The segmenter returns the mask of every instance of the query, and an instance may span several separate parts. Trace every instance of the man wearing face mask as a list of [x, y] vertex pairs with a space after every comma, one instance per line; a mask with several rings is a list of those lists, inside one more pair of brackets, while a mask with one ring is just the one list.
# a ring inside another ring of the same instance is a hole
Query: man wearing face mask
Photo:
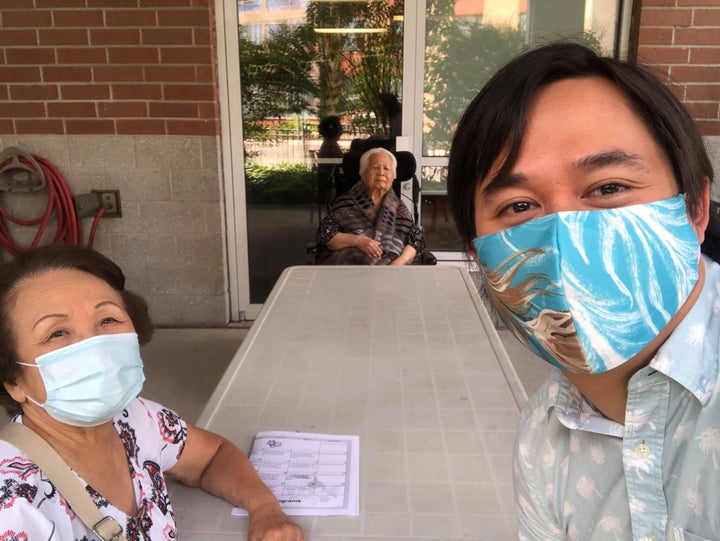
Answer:
[[557, 368], [524, 408], [513, 460], [520, 540], [720, 540], [720, 408], [718, 370], [720, 331], [720, 266], [700, 253], [709, 214], [709, 189], [713, 171], [697, 128], [679, 101], [655, 77], [639, 67], [600, 56], [576, 44], [553, 44], [523, 54], [498, 72], [472, 101], [459, 123], [450, 152], [448, 191], [458, 229], [479, 265], [486, 292], [501, 320], [530, 351]]

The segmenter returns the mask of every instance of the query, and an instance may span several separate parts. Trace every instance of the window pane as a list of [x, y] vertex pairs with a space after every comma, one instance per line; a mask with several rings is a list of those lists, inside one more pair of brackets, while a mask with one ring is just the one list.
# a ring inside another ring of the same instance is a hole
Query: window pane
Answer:
[[347, 151], [353, 139], [386, 138], [399, 133], [403, 66], [403, 0], [369, 1], [260, 0], [240, 3], [238, 17], [242, 113], [251, 304], [262, 303], [284, 268], [310, 262], [305, 246], [315, 239], [319, 211], [325, 208], [322, 196], [333, 192], [320, 185], [319, 169], [312, 162], [323, 142], [317, 131], [319, 119], [331, 115], [340, 117], [343, 130], [339, 145]]
[[261, 0], [238, 0], [238, 12], [251, 12], [260, 11], [261, 7]]
[[454, 127], [465, 108], [483, 85], [495, 72], [512, 58], [525, 50], [549, 41], [568, 39], [581, 42], [606, 54], [614, 54], [619, 4], [618, 0], [483, 0], [426, 0], [426, 34], [424, 90], [423, 139], [423, 156], [447, 156]]
[[420, 171], [421, 175], [422, 193], [421, 222], [426, 232], [426, 243], [431, 250], [440, 251], [464, 251], [460, 237], [458, 236], [447, 199], [447, 189], [446, 185], [447, 171], [447, 166], [423, 166]]
[[581, 42], [602, 53], [612, 55], [616, 53], [616, 39], [619, 20], [620, 0], [426, 0], [425, 52], [423, 82], [422, 140], [421, 175], [422, 191], [421, 222], [425, 229], [427, 249], [439, 252], [464, 250], [450, 214], [446, 191], [447, 168], [443, 165], [425, 165], [422, 158], [428, 158], [434, 163], [445, 163], [456, 124], [467, 106], [490, 77], [511, 59], [526, 50], [550, 41], [565, 39]]

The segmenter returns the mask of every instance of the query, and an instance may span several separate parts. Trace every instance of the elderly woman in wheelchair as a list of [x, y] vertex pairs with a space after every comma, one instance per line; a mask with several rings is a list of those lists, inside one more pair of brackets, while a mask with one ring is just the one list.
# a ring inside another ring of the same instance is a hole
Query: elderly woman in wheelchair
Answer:
[[424, 249], [424, 234], [422, 228], [414, 223], [412, 214], [391, 188], [396, 175], [397, 160], [390, 151], [380, 147], [370, 149], [361, 156], [359, 169], [360, 179], [345, 193], [337, 197], [330, 205], [328, 214], [322, 219], [318, 233], [318, 255], [317, 260], [318, 264], [354, 265], [391, 265], [395, 266], [419, 263]]

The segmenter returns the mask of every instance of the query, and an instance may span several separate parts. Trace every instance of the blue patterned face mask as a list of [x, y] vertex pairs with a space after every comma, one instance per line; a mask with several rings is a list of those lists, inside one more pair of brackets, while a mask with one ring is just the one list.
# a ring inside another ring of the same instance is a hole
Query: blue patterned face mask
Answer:
[[136, 333], [98, 335], [36, 357], [36, 364], [18, 363], [25, 366], [38, 368], [46, 390], [47, 397], [44, 404], [39, 404], [28, 395], [29, 400], [43, 408], [55, 419], [73, 426], [96, 426], [109, 420], [122, 411], [139, 393], [144, 382], [143, 365], [140, 357], [138, 339]]
[[475, 239], [474, 243], [486, 289], [502, 321], [530, 350], [563, 370], [581, 373], [601, 373], [616, 367], [633, 357], [658, 335], [685, 302], [698, 279], [699, 243], [688, 217], [683, 194], [663, 201], [605, 210], [559, 212], [541, 217], [503, 231]]

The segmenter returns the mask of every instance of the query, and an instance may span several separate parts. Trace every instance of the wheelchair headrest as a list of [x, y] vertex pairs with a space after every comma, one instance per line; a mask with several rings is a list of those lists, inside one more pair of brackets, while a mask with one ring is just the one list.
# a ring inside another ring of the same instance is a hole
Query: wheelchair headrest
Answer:
[[390, 151], [395, 151], [395, 138], [387, 138], [379, 136], [372, 136], [372, 137], [364, 139], [357, 138], [352, 140], [349, 151], [358, 152], [361, 154], [372, 148], [380, 147]]
[[416, 172], [416, 161], [414, 155], [408, 151], [398, 151], [393, 153], [397, 160], [397, 173], [396, 180], [401, 182], [412, 179]]

